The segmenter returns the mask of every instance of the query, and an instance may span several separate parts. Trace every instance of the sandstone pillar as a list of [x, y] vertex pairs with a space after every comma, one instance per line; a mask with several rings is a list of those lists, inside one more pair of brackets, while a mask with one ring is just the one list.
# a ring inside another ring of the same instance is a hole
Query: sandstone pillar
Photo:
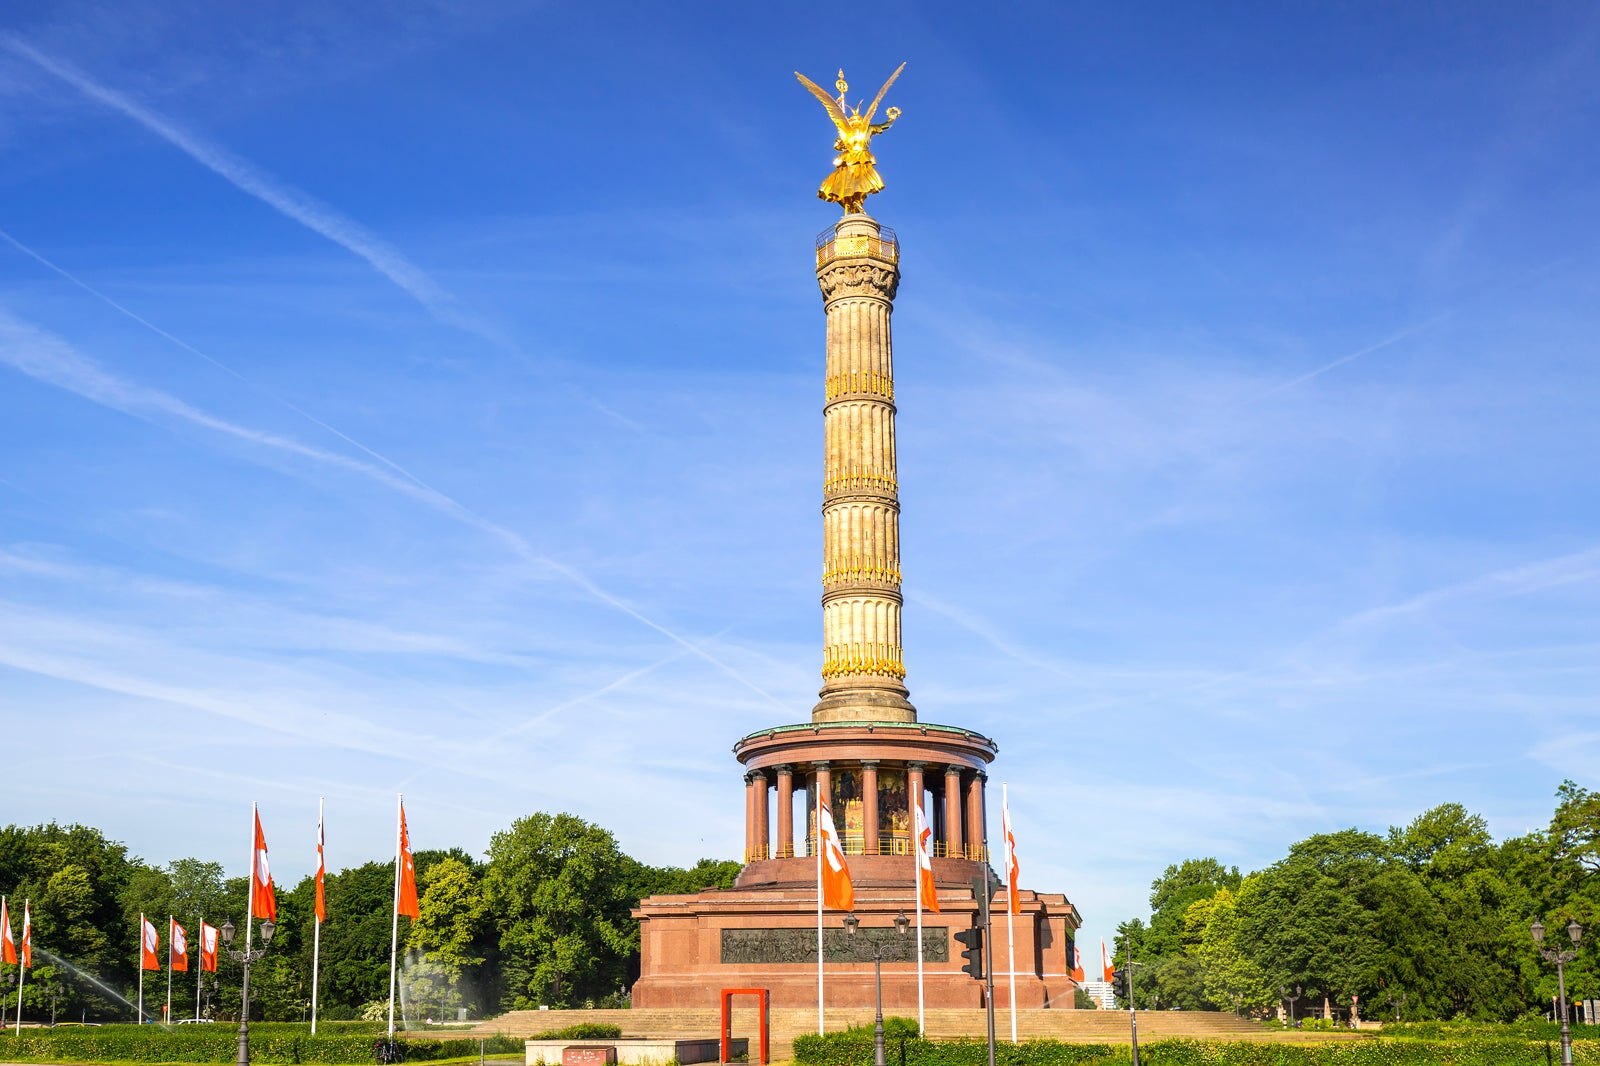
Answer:
[[745, 816], [746, 824], [744, 849], [745, 861], [749, 862], [755, 858], [754, 844], [755, 838], [754, 825], [755, 821], [754, 808], [754, 781], [757, 774], [753, 771], [747, 771], [744, 776], [745, 788]]
[[944, 805], [945, 817], [945, 854], [954, 857], [961, 857], [963, 844], [963, 824], [964, 817], [961, 767], [952, 764], [945, 767]]
[[777, 828], [775, 857], [787, 858], [794, 856], [793, 839], [793, 771], [790, 765], [781, 765], [776, 767], [777, 785]]
[[968, 793], [966, 837], [967, 841], [967, 857], [974, 860], [984, 860], [984, 824], [986, 775], [982, 770], [974, 771]]
[[901, 643], [901, 591], [899, 515], [890, 316], [899, 278], [897, 241], [868, 215], [847, 215], [819, 242], [816, 274], [825, 302], [826, 330], [823, 612], [824, 616], [823, 684], [812, 721], [916, 721], [915, 711], [908, 699]]
[[[815, 818], [820, 818], [823, 804], [827, 805], [832, 815], [831, 777], [830, 763], [826, 761], [814, 763], [816, 792]], [[820, 840], [817, 834], [820, 832], [820, 823], [814, 819], [811, 829], [810, 846], [813, 850], [808, 853], [814, 856], [818, 853], [815, 849], [820, 848]], [[835, 823], [836, 831], [838, 823], [836, 819]]]
[[757, 848], [755, 854], [757, 858], [770, 858], [770, 830], [769, 817], [770, 807], [769, 784], [767, 776], [764, 772], [759, 772], [756, 784], [756, 832]]
[[[920, 762], [909, 762], [907, 766], [908, 807], [913, 811], [922, 807], [926, 788], [924, 777], [924, 764]], [[912, 814], [911, 829], [914, 836], [915, 830], [915, 815]], [[914, 839], [910, 842], [912, 852], [915, 852], [916, 843]], [[929, 816], [930, 812], [924, 811], [924, 817]]]
[[878, 760], [863, 760], [861, 765], [863, 802], [863, 855], [874, 855], [879, 854], [880, 824], [878, 781]]

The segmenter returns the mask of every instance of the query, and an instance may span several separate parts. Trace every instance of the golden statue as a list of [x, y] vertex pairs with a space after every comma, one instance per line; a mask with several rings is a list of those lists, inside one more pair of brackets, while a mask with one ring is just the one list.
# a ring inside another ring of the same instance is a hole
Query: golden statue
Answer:
[[796, 77], [824, 105], [838, 132], [833, 148], [840, 153], [833, 161], [834, 169], [823, 182], [817, 192], [820, 199], [841, 204], [846, 214], [863, 213], [863, 202], [867, 196], [882, 190], [886, 186], [875, 168], [875, 159], [869, 149], [871, 138], [889, 129], [901, 114], [900, 108], [890, 107], [885, 111], [887, 122], [875, 125], [872, 120], [887, 91], [907, 65], [903, 62], [883, 85], [863, 116], [858, 105], [846, 114], [848, 85], [841, 68], [836, 85], [840, 95], [836, 101], [816, 84], [797, 72]]

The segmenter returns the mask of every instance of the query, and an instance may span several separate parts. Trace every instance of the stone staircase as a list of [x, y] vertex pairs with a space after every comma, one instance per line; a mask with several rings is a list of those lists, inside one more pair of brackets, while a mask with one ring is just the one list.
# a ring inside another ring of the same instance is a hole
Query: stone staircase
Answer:
[[[499, 1034], [524, 1037], [582, 1023], [619, 1025], [624, 1036], [683, 1038], [716, 1036], [721, 1016], [717, 1008], [641, 1008], [637, 1009], [516, 1011], [482, 1022], [465, 1035]], [[1129, 1043], [1129, 1015], [1122, 1011], [1028, 1009], [1018, 1011], [1018, 1039], [1050, 1038], [1073, 1043]], [[1140, 1042], [1179, 1037], [1230, 1040], [1271, 1039], [1273, 1034], [1254, 1022], [1229, 1013], [1141, 1011], [1138, 1016]], [[793, 1038], [817, 1031], [815, 1009], [789, 1008], [771, 1010], [771, 1050], [773, 1061], [791, 1060]], [[986, 1012], [977, 1009], [927, 1009], [925, 1030], [931, 1038], [984, 1037]], [[750, 1038], [753, 1052], [758, 1038], [757, 1008], [744, 999], [733, 1008], [732, 1035]], [[825, 1026], [830, 1032], [852, 1026], [872, 1026], [872, 1010], [831, 1008], [826, 1011]], [[996, 1010], [996, 1039], [1009, 1040], [1010, 1014], [1002, 1007]], [[888, 1014], [914, 1017], [916, 1011], [895, 1008]]]

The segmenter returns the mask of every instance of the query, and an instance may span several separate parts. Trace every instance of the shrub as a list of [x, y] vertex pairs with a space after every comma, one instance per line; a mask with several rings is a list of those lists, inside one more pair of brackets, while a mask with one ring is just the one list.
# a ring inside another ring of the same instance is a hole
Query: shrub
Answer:
[[[1371, 1038], [1307, 1044], [1178, 1040], [1165, 1040], [1141, 1045], [1141, 1066], [1547, 1066], [1546, 1041], [1506, 1036], [1503, 1029], [1499, 1038], [1438, 1039], [1434, 1040]], [[1074, 1045], [1042, 1040], [1013, 1045], [1003, 1042], [996, 1045], [996, 1066], [1130, 1066], [1130, 1049], [1100, 1045]], [[824, 1036], [806, 1035], [794, 1040], [795, 1062], [801, 1066], [869, 1066], [873, 1050], [870, 1030], [851, 1030]], [[889, 1042], [886, 1049], [891, 1066], [982, 1066], [986, 1061], [986, 1044], [976, 1040], [936, 1041], [911, 1039]], [[1575, 1062], [1581, 1066], [1600, 1066], [1600, 1042], [1584, 1041], [1575, 1045]]]
[[603, 1023], [579, 1023], [572, 1025], [536, 1034], [528, 1039], [541, 1040], [580, 1040], [613, 1039], [622, 1036], [622, 1029], [618, 1025]]
[[[886, 1058], [892, 1066], [987, 1066], [987, 1045], [983, 1040], [927, 1040], [909, 1036], [888, 1038], [889, 1024], [886, 1018]], [[821, 1036], [808, 1034], [794, 1038], [794, 1061], [801, 1066], [865, 1066], [873, 1060], [873, 1030], [869, 1027], [860, 1027]], [[1116, 1061], [1110, 1046], [1065, 1044], [1055, 1041], [1031, 1041], [1015, 1045], [1000, 1043], [996, 1045], [996, 1066], [1095, 1066]]]

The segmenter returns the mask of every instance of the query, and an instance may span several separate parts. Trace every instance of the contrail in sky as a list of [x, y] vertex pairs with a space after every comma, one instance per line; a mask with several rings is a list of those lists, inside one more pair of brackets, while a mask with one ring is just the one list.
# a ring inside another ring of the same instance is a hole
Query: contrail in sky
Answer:
[[1447, 311], [1421, 322], [1400, 330], [1368, 346], [1334, 360], [1268, 390], [1268, 396], [1294, 387], [1316, 378], [1332, 370], [1396, 343], [1410, 336], [1428, 329], [1451, 316], [1452, 312]]
[[554, 571], [598, 600], [653, 630], [778, 707], [779, 700], [696, 643], [657, 622], [603, 588], [575, 568], [544, 555], [518, 533], [480, 515], [445, 494], [407, 476], [403, 478], [382, 467], [222, 419], [165, 392], [119, 379], [76, 351], [63, 339], [0, 310], [0, 361], [29, 376], [67, 390], [108, 407], [134, 415], [155, 414], [178, 419], [228, 437], [288, 453], [374, 480], [487, 533], [524, 560]]
[[436, 491], [415, 475], [387, 457], [366, 446], [267, 388], [251, 380], [225, 363], [174, 335], [118, 302], [15, 238], [4, 229], [0, 229], [0, 238], [72, 284], [169, 342], [201, 359], [246, 385], [269, 396], [296, 414], [394, 470], [417, 485], [431, 492]]
[[235, 155], [184, 130], [120, 92], [99, 83], [77, 69], [38, 50], [13, 34], [0, 33], [0, 46], [68, 84], [87, 97], [125, 115], [240, 189], [281, 213], [362, 258], [440, 320], [470, 331], [499, 345], [501, 341], [459, 309], [455, 299], [397, 249], [368, 230], [306, 194], [280, 182]]

